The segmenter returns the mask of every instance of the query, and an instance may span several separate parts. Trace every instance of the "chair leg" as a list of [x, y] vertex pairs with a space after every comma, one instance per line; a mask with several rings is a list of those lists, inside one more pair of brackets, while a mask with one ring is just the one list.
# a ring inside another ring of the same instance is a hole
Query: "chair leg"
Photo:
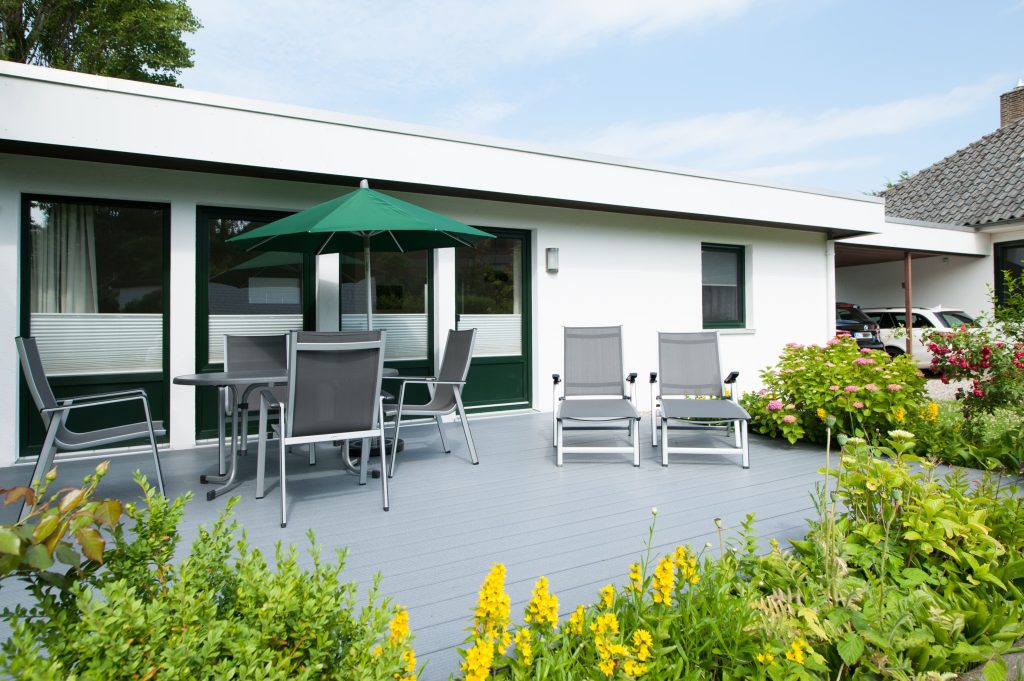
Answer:
[[316, 464], [316, 447], [315, 443], [311, 443], [308, 445], [309, 451], [308, 450], [309, 461], [309, 465], [312, 466]]
[[363, 438], [362, 441], [359, 472], [359, 484], [364, 486], [367, 482], [368, 476], [368, 469], [370, 449], [372, 440], [368, 438]]
[[661, 418], [659, 425], [660, 432], [662, 466], [667, 467], [669, 463], [668, 454], [668, 447], [669, 433], [668, 426], [669, 424], [667, 419]]
[[435, 416], [435, 421], [439, 431], [442, 448], [443, 452], [447, 454], [452, 452], [451, 451], [446, 442], [444, 434], [443, 421], [441, 416]]
[[281, 527], [284, 528], [287, 524], [287, 505], [286, 482], [286, 453], [287, 449], [284, 444], [284, 437], [280, 439], [279, 456], [279, 474], [281, 517]]
[[476, 451], [474, 441], [468, 424], [468, 420], [465, 411], [461, 397], [461, 392], [457, 385], [454, 389], [454, 394], [459, 415], [466, 438], [470, 453], [471, 459], [473, 465], [478, 465], [479, 461]]
[[379, 422], [379, 442], [381, 462], [382, 495], [383, 501], [383, 509], [386, 513], [390, 507], [389, 498], [387, 464], [387, 452], [383, 417], [381, 414]]
[[[265, 494], [265, 473], [267, 441], [268, 437], [267, 430], [267, 410], [261, 407], [259, 419], [259, 430], [257, 452], [257, 463], [256, 496], [257, 499], [263, 498]], [[281, 448], [281, 456], [285, 455], [283, 445]]]
[[[42, 448], [35, 464], [29, 484], [36, 488], [40, 484], [52, 465], [56, 450], [55, 443], [56, 433], [60, 426], [60, 419], [55, 415], [51, 417], [50, 426], [47, 431]], [[21, 509], [19, 513], [19, 522], [25, 518], [26, 514], [27, 504], [23, 501]]]
[[388, 477], [393, 477], [395, 473], [395, 469], [397, 464], [397, 450], [399, 441], [400, 425], [402, 413], [401, 412], [401, 403], [399, 409], [395, 416], [395, 430], [393, 436], [393, 444], [390, 468], [387, 472]]
[[741, 420], [738, 429], [742, 443], [741, 447], [742, 453], [742, 465], [744, 469], [749, 469], [749, 449], [748, 428], [748, 424], [746, 420]]
[[639, 450], [640, 428], [640, 423], [639, 419], [632, 420], [631, 418], [630, 425], [631, 440], [633, 451], [633, 467], [640, 467], [640, 454]]
[[658, 421], [658, 405], [656, 401], [652, 401], [651, 418], [651, 428], [652, 446], [657, 447], [658, 443], [657, 431]]
[[166, 496], [165, 491], [162, 473], [153, 424], [152, 417], [149, 406], [148, 399], [144, 398], [142, 401], [149, 434], [149, 438], [152, 449], [156, 471], [157, 489], [162, 496]]
[[556, 449], [556, 465], [560, 468], [563, 464], [563, 423], [559, 420], [555, 420], [555, 432], [554, 436]]

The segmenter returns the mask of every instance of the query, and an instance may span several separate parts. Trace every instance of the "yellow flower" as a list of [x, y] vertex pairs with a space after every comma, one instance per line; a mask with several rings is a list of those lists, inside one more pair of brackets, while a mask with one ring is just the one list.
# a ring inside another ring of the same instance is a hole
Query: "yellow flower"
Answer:
[[475, 614], [475, 620], [479, 630], [492, 625], [499, 629], [506, 627], [509, 621], [510, 607], [510, 598], [504, 591], [505, 569], [504, 565], [499, 563], [494, 565], [485, 580], [479, 593], [478, 604]]
[[653, 581], [653, 602], [669, 605], [671, 604], [671, 594], [675, 584], [675, 561], [672, 555], [667, 555], [661, 559], [655, 569]]
[[558, 598], [549, 592], [548, 580], [545, 576], [541, 576], [536, 583], [524, 618], [526, 622], [533, 622], [543, 627], [555, 628], [558, 623]]
[[585, 624], [585, 608], [580, 604], [570, 617], [568, 628], [569, 632], [576, 635], [582, 635]]
[[530, 629], [526, 628], [521, 628], [516, 632], [515, 641], [516, 651], [520, 660], [527, 666], [531, 666], [533, 657], [532, 644], [532, 633]]
[[406, 664], [405, 667], [405, 671], [408, 675], [414, 672], [417, 664], [416, 656], [413, 650], [410, 649], [403, 652], [403, 658]]
[[626, 587], [627, 590], [634, 591], [639, 594], [642, 590], [643, 577], [640, 564], [638, 563], [634, 563], [630, 566], [629, 575], [629, 583]]
[[681, 577], [683, 582], [694, 584], [699, 583], [699, 576], [697, 573], [697, 567], [696, 558], [688, 552], [687, 548], [681, 546], [676, 548], [673, 554], [673, 559], [680, 572]]
[[400, 644], [409, 634], [409, 617], [408, 612], [404, 609], [400, 609], [391, 621], [389, 626], [390, 630], [389, 637], [390, 642], [394, 645]]
[[630, 660], [626, 660], [624, 663], [623, 668], [626, 674], [635, 678], [640, 676], [646, 673], [647, 669], [646, 665]]
[[936, 402], [932, 401], [927, 406], [927, 419], [932, 422], [936, 421], [938, 416], [939, 406]]
[[906, 414], [904, 407], [897, 407], [894, 412], [894, 417], [897, 422], [903, 422], [905, 418]]
[[466, 652], [466, 659], [459, 665], [464, 674], [465, 681], [483, 681], [490, 675], [494, 652], [494, 646], [490, 640], [482, 638], [477, 638], [473, 647]]
[[610, 659], [606, 659], [599, 663], [598, 668], [605, 676], [610, 677], [613, 675], [615, 668], [615, 661]]
[[613, 585], [609, 584], [604, 587], [600, 590], [601, 602], [601, 606], [605, 609], [610, 609], [614, 603], [615, 589]]
[[379, 657], [382, 654], [383, 650], [381, 646], [380, 645], [376, 645], [371, 651], [371, 655], [375, 657]]
[[763, 652], [756, 655], [757, 661], [765, 664], [769, 664], [774, 661], [774, 657], [768, 649]]
[[597, 637], [602, 636], [618, 634], [619, 630], [619, 623], [614, 612], [600, 614], [591, 625], [591, 630]]
[[816, 411], [818, 418], [823, 422], [826, 418], [826, 411], [822, 408], [818, 407]]
[[792, 642], [789, 649], [786, 653], [785, 657], [788, 660], [802, 665], [806, 658], [804, 651], [808, 648], [807, 642], [803, 639], [797, 639]]
[[653, 644], [653, 639], [650, 633], [643, 629], [637, 629], [633, 634], [632, 638], [635, 648], [635, 654], [637, 659], [642, 662], [646, 661], [650, 656], [650, 651]]

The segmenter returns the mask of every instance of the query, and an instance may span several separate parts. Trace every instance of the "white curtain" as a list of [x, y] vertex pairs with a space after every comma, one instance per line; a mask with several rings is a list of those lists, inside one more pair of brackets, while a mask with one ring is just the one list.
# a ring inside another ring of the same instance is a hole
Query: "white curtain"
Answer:
[[98, 313], [98, 300], [93, 207], [74, 204], [50, 204], [47, 211], [42, 213], [47, 217], [32, 233], [32, 264], [31, 311], [51, 313]]

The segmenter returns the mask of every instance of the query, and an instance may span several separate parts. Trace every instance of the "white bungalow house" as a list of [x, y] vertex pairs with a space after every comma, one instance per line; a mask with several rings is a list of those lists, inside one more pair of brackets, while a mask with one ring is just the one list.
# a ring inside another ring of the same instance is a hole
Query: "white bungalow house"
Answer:
[[[576, 153], [289, 106], [9, 63], [0, 63], [0, 392], [11, 406], [0, 414], [0, 465], [12, 465], [41, 439], [36, 418], [20, 381], [14, 336], [36, 335], [56, 390], [72, 393], [131, 385], [144, 385], [169, 428], [169, 447], [186, 448], [211, 435], [214, 396], [170, 383], [172, 376], [200, 371], [220, 362], [221, 336], [230, 331], [351, 328], [362, 320], [360, 296], [349, 294], [363, 276], [359, 254], [298, 258], [244, 252], [223, 240], [229, 235], [348, 192], [366, 178], [371, 186], [486, 230], [499, 237], [482, 248], [391, 255], [374, 260], [377, 321], [389, 330], [389, 360], [409, 370], [429, 370], [447, 328], [473, 326], [481, 330], [466, 400], [477, 409], [551, 409], [550, 375], [561, 370], [563, 325], [623, 325], [626, 369], [644, 375], [657, 368], [656, 332], [720, 328], [724, 368], [739, 370], [741, 388], [757, 388], [759, 370], [772, 363], [786, 342], [821, 343], [833, 335], [839, 243], [854, 242], [867, 257], [909, 250], [933, 255], [951, 272], [991, 271], [991, 236], [978, 231], [886, 220], [882, 198], [757, 183], [747, 180]], [[983, 285], [976, 292], [955, 284], [941, 302], [969, 307], [984, 298]], [[648, 409], [646, 390], [638, 390], [638, 407]]]

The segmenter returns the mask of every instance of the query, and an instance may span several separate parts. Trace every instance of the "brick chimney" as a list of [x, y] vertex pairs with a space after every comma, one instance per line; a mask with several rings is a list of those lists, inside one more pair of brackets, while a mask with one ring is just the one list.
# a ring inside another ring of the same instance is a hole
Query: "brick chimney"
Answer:
[[1023, 118], [1024, 118], [1024, 80], [1019, 80], [1017, 86], [1012, 90], [1001, 95], [1000, 100], [1000, 127], [1005, 127]]

